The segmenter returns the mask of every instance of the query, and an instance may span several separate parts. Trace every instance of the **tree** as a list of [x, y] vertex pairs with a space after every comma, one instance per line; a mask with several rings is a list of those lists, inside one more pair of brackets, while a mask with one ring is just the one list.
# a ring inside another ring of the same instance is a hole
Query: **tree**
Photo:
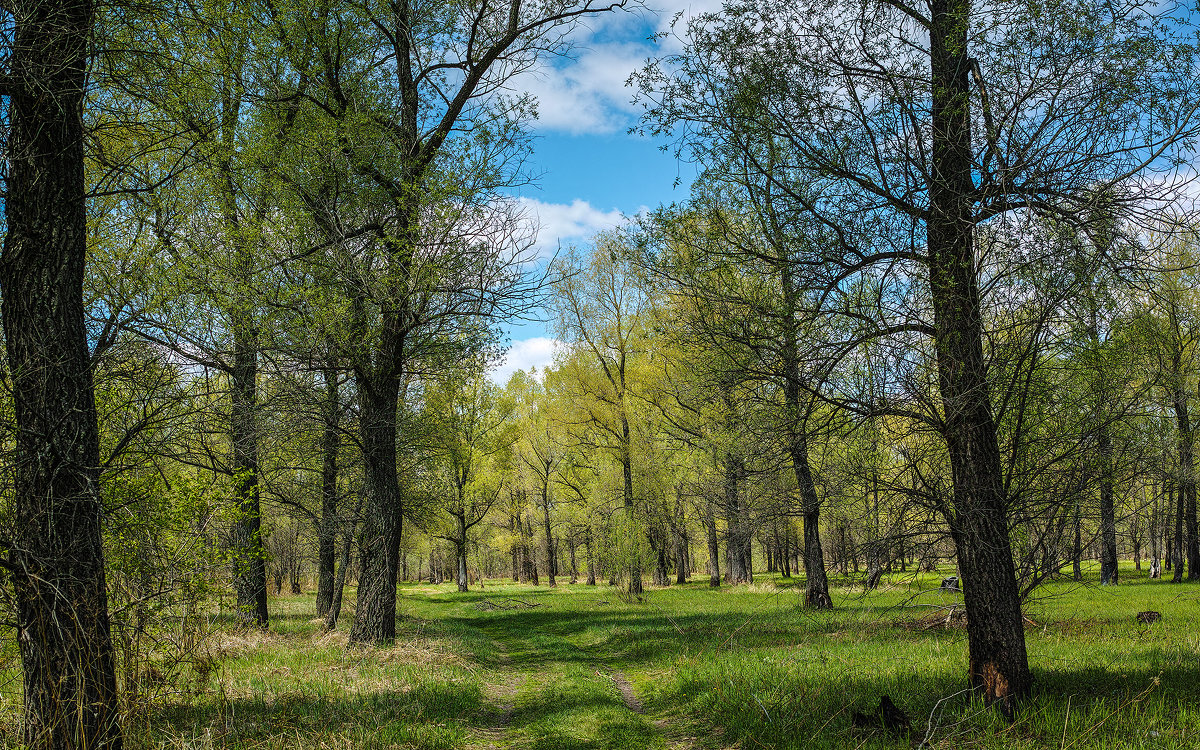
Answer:
[[1186, 554], [1187, 580], [1200, 580], [1200, 536], [1197, 524], [1197, 486], [1195, 460], [1195, 415], [1193, 409], [1194, 394], [1200, 391], [1200, 379], [1195, 379], [1196, 364], [1200, 355], [1200, 313], [1194, 291], [1194, 251], [1189, 238], [1166, 236], [1162, 244], [1163, 262], [1169, 270], [1159, 274], [1138, 317], [1140, 339], [1149, 356], [1153, 382], [1160, 388], [1175, 422], [1175, 462], [1173, 476], [1176, 494], [1173, 580], [1183, 581]]
[[120, 730], [101, 531], [100, 462], [96, 405], [84, 323], [83, 290], [87, 229], [84, 171], [84, 107], [88, 49], [95, 12], [91, 0], [22, 0], [9, 5], [5, 34], [10, 36], [4, 94], [7, 98], [6, 158], [8, 166], [4, 195], [6, 230], [0, 262], [0, 283], [7, 375], [12, 381], [16, 431], [14, 490], [15, 527], [4, 563], [11, 573], [15, 593], [25, 701], [24, 744], [33, 749], [97, 748], [119, 750], [123, 744]]
[[552, 588], [556, 586], [557, 556], [551, 522], [551, 491], [562, 457], [548, 412], [548, 400], [540, 383], [527, 373], [517, 372], [510, 380], [507, 387], [519, 401], [521, 434], [516, 447], [517, 457], [524, 469], [520, 474], [530, 473], [536, 485], [536, 497], [542, 513], [542, 525], [545, 536], [547, 568], [547, 583]]
[[[131, 247], [146, 242], [155, 242], [154, 252], [136, 260], [144, 283], [122, 325], [182, 357], [222, 374], [227, 395], [224, 455], [209, 455], [211, 470], [228, 478], [232, 500], [240, 511], [231, 518], [229, 553], [238, 614], [251, 625], [267, 627], [265, 554], [262, 542], [260, 438], [262, 357], [274, 328], [265, 311], [271, 287], [279, 282], [268, 273], [278, 258], [268, 259], [272, 207], [265, 165], [274, 163], [286, 126], [273, 138], [262, 138], [262, 117], [254, 103], [263, 67], [258, 58], [264, 43], [242, 2], [218, 4], [170, 4], [138, 7], [137, 12], [113, 17], [104, 30], [113, 49], [134, 51], [111, 55], [104, 73], [114, 92], [104, 99], [105, 112], [92, 143], [96, 167], [107, 171], [104, 187], [128, 191], [131, 197], [116, 213], [136, 228], [128, 233]], [[200, 49], [189, 41], [202, 36], [210, 41]], [[141, 152], [119, 142], [124, 138], [142, 145]], [[170, 54], [143, 54], [139, 50], [170, 50]]]
[[[647, 334], [644, 317], [647, 307], [647, 299], [635, 280], [619, 247], [620, 236], [601, 234], [596, 239], [596, 246], [590, 258], [584, 259], [573, 253], [562, 260], [559, 278], [555, 285], [555, 303], [559, 335], [575, 350], [577, 356], [564, 359], [560, 369], [570, 371], [572, 387], [577, 388], [585, 411], [580, 423], [595, 430], [596, 445], [616, 459], [621, 469], [621, 493], [627, 522], [632, 526], [638, 518], [638, 500], [634, 486], [634, 432], [631, 408], [634, 367], [639, 356], [645, 355]], [[640, 544], [634, 544], [628, 564], [628, 593], [636, 595], [643, 591]]]
[[521, 121], [530, 113], [527, 100], [505, 97], [506, 83], [544, 54], [567, 52], [569, 29], [581, 18], [625, 7], [625, 1], [600, 4], [586, 1], [539, 4], [424, 5], [407, 3], [316, 4], [288, 18], [265, 5], [265, 18], [296, 21], [280, 37], [278, 48], [286, 75], [273, 95], [274, 101], [301, 108], [332, 148], [316, 159], [332, 153], [342, 176], [337, 194], [321, 192], [322, 180], [309, 180], [303, 167], [293, 171], [288, 184], [319, 224], [334, 229], [329, 243], [357, 256], [341, 267], [347, 313], [346, 362], [353, 372], [360, 404], [359, 441], [364, 461], [366, 500], [363, 565], [352, 641], [380, 643], [394, 639], [398, 553], [403, 527], [404, 494], [396, 462], [399, 396], [403, 383], [424, 367], [435, 370], [474, 356], [494, 341], [494, 323], [529, 306], [530, 281], [523, 279], [522, 261], [529, 244], [496, 227], [514, 225], [497, 190], [521, 178], [513, 173], [525, 144]]
[[[689, 153], [704, 161], [714, 149], [733, 149], [751, 176], [789, 202], [789, 213], [830, 229], [831, 240], [795, 265], [807, 288], [823, 289], [823, 311], [854, 323], [864, 339], [912, 341], [935, 365], [938, 404], [919, 418], [936, 425], [944, 443], [954, 490], [947, 518], [965, 583], [970, 685], [1007, 712], [1030, 693], [1031, 686], [1009, 530], [1011, 495], [1006, 483], [985, 333], [988, 325], [988, 293], [1013, 267], [988, 266], [980, 228], [1032, 212], [1083, 225], [1093, 217], [1097, 195], [1130, 210], [1170, 198], [1176, 182], [1140, 179], [1149, 170], [1169, 171], [1186, 159], [1199, 122], [1191, 74], [1197, 55], [1188, 19], [1171, 18], [1157, 6], [1116, 6], [1091, 0], [980, 7], [963, 0], [869, 2], [835, 12], [820, 3], [747, 0], [690, 22], [686, 32], [687, 52], [653, 65], [641, 76], [652, 128], [681, 131]], [[881, 283], [878, 304], [839, 309], [835, 304], [855, 278]]]
[[487, 476], [485, 462], [493, 460], [510, 448], [516, 437], [511, 420], [514, 404], [486, 379], [482, 367], [468, 369], [461, 377], [447, 377], [433, 383], [425, 400], [429, 415], [426, 421], [430, 432], [430, 451], [438, 465], [434, 472], [443, 476], [435, 480], [435, 502], [438, 509], [451, 518], [451, 528], [435, 535], [452, 543], [455, 550], [458, 591], [468, 592], [468, 547], [470, 530], [483, 521], [500, 495], [502, 488], [499, 482]]
[[646, 222], [651, 252], [643, 256], [651, 276], [666, 294], [676, 298], [685, 323], [673, 330], [694, 336], [714, 351], [741, 353], [713, 360], [739, 372], [726, 375], [764, 383], [780, 402], [761, 409], [769, 433], [780, 435], [780, 447], [789, 458], [799, 497], [804, 533], [803, 556], [807, 582], [806, 605], [817, 608], [831, 607], [819, 528], [821, 503], [809, 458], [810, 444], [816, 436], [823, 379], [831, 357], [820, 350], [827, 340], [813, 331], [821, 325], [811, 316], [805, 290], [793, 276], [794, 256], [803, 255], [807, 244], [820, 241], [819, 232], [783, 226], [769, 190], [764, 194], [752, 181], [727, 180], [711, 174], [712, 182], [697, 182], [691, 204], [675, 211], [663, 209]]

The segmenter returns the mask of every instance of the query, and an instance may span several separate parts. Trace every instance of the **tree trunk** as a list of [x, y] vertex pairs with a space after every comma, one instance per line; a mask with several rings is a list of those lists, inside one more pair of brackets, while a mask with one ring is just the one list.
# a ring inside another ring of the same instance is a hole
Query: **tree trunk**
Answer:
[[[344, 588], [348, 571], [354, 535], [356, 521], [353, 517], [345, 526], [340, 559], [336, 571], [332, 594], [330, 609], [327, 614], [325, 626], [327, 630], [335, 630], [339, 618], [342, 606]], [[362, 500], [360, 496], [355, 508], [355, 518], [361, 512]]]
[[791, 522], [790, 517], [785, 524], [781, 543], [782, 569], [782, 577], [785, 579], [791, 579], [791, 555], [792, 535]]
[[[535, 586], [540, 585], [538, 570], [535, 557], [533, 553], [533, 545], [527, 543], [524, 550], [526, 567], [526, 574], [529, 581]], [[527, 541], [532, 542], [533, 537], [532, 520], [527, 516], [525, 520], [525, 533]]]
[[588, 528], [586, 537], [587, 557], [587, 585], [596, 586], [596, 573], [593, 549], [593, 537], [591, 529]]
[[467, 557], [467, 528], [465, 512], [461, 515], [455, 515], [456, 525], [456, 536], [454, 540], [456, 559], [456, 579], [458, 592], [464, 593], [469, 591], [469, 583]]
[[741, 462], [731, 454], [725, 456], [725, 490], [724, 507], [728, 533], [726, 558], [728, 569], [728, 580], [729, 584], [745, 583], [749, 581], [745, 555], [746, 533], [742, 523], [742, 512], [739, 500], [739, 482], [741, 478]]
[[16, 428], [12, 494], [14, 542], [8, 550], [16, 607], [17, 641], [23, 665], [24, 710], [23, 739], [30, 750], [118, 750], [122, 747], [103, 555], [97, 416], [84, 320], [83, 287], [87, 232], [85, 199], [83, 106], [87, 49], [94, 20], [91, 0], [25, 0], [11, 3], [9, 68], [13, 84], [9, 92], [5, 209], [7, 228], [0, 265], [0, 300]]
[[469, 592], [469, 585], [467, 565], [467, 552], [465, 544], [456, 544], [457, 576], [457, 588], [460, 593]]
[[556, 587], [556, 555], [553, 541], [548, 500], [549, 490], [548, 485], [549, 479], [548, 474], [544, 479], [541, 493], [542, 497], [543, 523], [544, 527], [547, 567], [548, 586], [552, 588]]
[[668, 551], [665, 536], [661, 527], [657, 527], [651, 533], [652, 547], [656, 557], [654, 580], [655, 585], [662, 586], [669, 586], [670, 582], [669, 571]]
[[808, 437], [805, 427], [807, 411], [802, 401], [803, 385], [799, 362], [799, 331], [795, 323], [797, 300], [789, 263], [781, 268], [781, 281], [787, 315], [783, 356], [785, 405], [788, 416], [787, 449], [800, 494], [804, 533], [803, 561], [807, 584], [805, 598], [806, 606], [821, 609], [832, 608], [820, 536], [820, 499], [816, 491], [808, 455]]
[[336, 532], [338, 524], [337, 511], [337, 499], [340, 398], [337, 367], [331, 366], [322, 370], [325, 383], [325, 397], [323, 412], [322, 434], [321, 515], [319, 520], [318, 547], [318, 587], [316, 597], [316, 612], [319, 617], [327, 615], [332, 602], [335, 579]]
[[676, 545], [676, 584], [684, 584], [688, 582], [689, 563], [688, 544], [687, 536], [677, 527], [674, 534]]
[[[629, 522], [633, 524], [635, 520], [636, 506], [633, 490], [632, 475], [632, 456], [631, 434], [627, 416], [622, 412], [621, 418], [622, 438], [621, 458], [623, 475], [623, 496], [625, 511]], [[643, 593], [642, 570], [640, 555], [640, 546], [634, 542], [631, 546], [631, 557], [629, 563], [629, 570], [630, 578], [628, 586], [628, 593], [635, 595]]]
[[931, 175], [926, 229], [939, 382], [953, 485], [954, 507], [952, 529], [962, 574], [968, 623], [969, 682], [989, 704], [997, 703], [1007, 712], [1030, 694], [1031, 686], [1019, 594], [1012, 558], [997, 432], [991, 411], [987, 366], [982, 347], [983, 327], [973, 235], [973, 204], [975, 197], [970, 121], [971, 92], [969, 47], [970, 5], [968, 0], [932, 0], [930, 24], [931, 96]]
[[1081, 500], [1076, 496], [1073, 508], [1073, 523], [1074, 539], [1072, 553], [1073, 581], [1082, 581], [1083, 578], [1081, 569], [1082, 549]]
[[577, 542], [573, 533], [568, 539], [568, 543], [570, 570], [570, 575], [569, 584], [576, 584], [578, 579], [577, 558]]
[[1106, 425], [1101, 427], [1097, 436], [1097, 442], [1102, 474], [1100, 481], [1101, 561], [1101, 584], [1117, 585], [1119, 576], [1114, 494], [1114, 485], [1111, 466], [1112, 462], [1112, 447], [1109, 429]]
[[1174, 517], [1174, 535], [1171, 556], [1173, 560], [1173, 575], [1172, 582], [1177, 583], [1182, 582], [1184, 571], [1183, 555], [1184, 539], [1185, 495], [1181, 487], [1174, 492], [1176, 503]]
[[238, 613], [243, 620], [256, 627], [265, 628], [268, 623], [265, 554], [261, 532], [261, 513], [258, 480], [256, 377], [257, 373], [257, 337], [246, 320], [235, 324], [234, 339], [234, 361], [231, 373], [231, 415], [235, 498], [238, 503], [238, 516], [233, 527], [232, 556], [234, 585], [236, 593]]
[[366, 509], [363, 525], [363, 551], [355, 619], [349, 638], [350, 642], [381, 644], [395, 639], [397, 567], [402, 531], [402, 503], [396, 464], [396, 428], [399, 381], [396, 377], [371, 378], [356, 373], [360, 407], [360, 437], [364, 462], [364, 482]]
[[[1191, 427], [1187, 393], [1183, 386], [1184, 375], [1181, 355], [1177, 352], [1173, 358], [1173, 374], [1175, 383], [1172, 394], [1172, 402], [1177, 422], [1177, 446], [1179, 469], [1176, 516], [1176, 568], [1174, 578], [1177, 582], [1182, 580], [1184, 554], [1186, 545], [1188, 580], [1194, 580], [1199, 574], [1200, 559], [1193, 558], [1193, 548], [1197, 543], [1195, 531], [1196, 505], [1196, 484], [1194, 454], [1194, 434]], [[1183, 536], [1184, 523], [1191, 538]]]
[[518, 516], [514, 515], [510, 517], [509, 527], [515, 534], [511, 547], [512, 569], [512, 578], [513, 582], [523, 582], [522, 575], [522, 571], [520, 522]]
[[789, 446], [793, 468], [800, 488], [804, 531], [803, 560], [806, 582], [805, 605], [822, 610], [832, 608], [819, 530], [820, 518], [820, 505], [808, 460], [807, 437], [802, 433], [797, 433]]

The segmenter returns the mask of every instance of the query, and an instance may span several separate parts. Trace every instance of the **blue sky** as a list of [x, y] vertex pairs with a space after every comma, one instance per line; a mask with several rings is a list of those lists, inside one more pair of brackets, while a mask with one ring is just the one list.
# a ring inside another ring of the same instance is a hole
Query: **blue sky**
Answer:
[[[686, 198], [694, 170], [691, 165], [677, 163], [672, 154], [662, 150], [663, 142], [628, 134], [641, 112], [631, 102], [634, 92], [624, 81], [649, 58], [678, 50], [673, 40], [650, 41], [654, 32], [666, 29], [675, 12], [697, 13], [719, 8], [719, 0], [650, 0], [658, 6], [652, 11], [608, 13], [574, 35], [577, 47], [571, 58], [554, 60], [514, 81], [513, 86], [538, 96], [537, 138], [529, 168], [539, 179], [516, 193], [528, 212], [539, 224], [538, 250], [545, 257], [561, 245], [586, 245], [594, 233], [618, 225], [623, 215], [633, 215], [645, 209]], [[549, 324], [521, 323], [509, 327], [512, 345], [506, 363], [492, 371], [492, 378], [502, 384], [515, 369], [541, 368], [550, 362], [554, 339]]]

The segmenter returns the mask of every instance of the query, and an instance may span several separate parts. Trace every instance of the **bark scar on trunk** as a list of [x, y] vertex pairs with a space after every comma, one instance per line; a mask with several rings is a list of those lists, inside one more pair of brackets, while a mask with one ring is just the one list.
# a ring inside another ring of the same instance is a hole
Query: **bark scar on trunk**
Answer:
[[975, 664], [971, 670], [972, 682], [977, 689], [982, 689], [985, 705], [998, 707], [1003, 715], [1010, 719], [1014, 716], [1014, 698], [1008, 681], [1000, 667], [994, 661], [988, 661], [981, 664]]

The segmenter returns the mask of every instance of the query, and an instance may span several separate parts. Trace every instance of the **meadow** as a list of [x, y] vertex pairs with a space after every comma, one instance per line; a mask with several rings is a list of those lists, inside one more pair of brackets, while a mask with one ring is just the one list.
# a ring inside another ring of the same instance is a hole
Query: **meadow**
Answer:
[[[134, 719], [128, 736], [133, 747], [274, 749], [295, 748], [529, 749], [740, 748], [1196, 748], [1200, 741], [1200, 587], [1150, 580], [1129, 568], [1116, 588], [1062, 580], [1047, 584], [1026, 607], [1028, 650], [1036, 678], [1035, 695], [1010, 722], [965, 692], [966, 630], [952, 612], [962, 595], [938, 590], [939, 574], [891, 576], [874, 592], [844, 580], [834, 590], [835, 610], [819, 613], [803, 608], [797, 582], [759, 575], [754, 585], [710, 590], [704, 581], [648, 591], [642, 601], [626, 601], [615, 587], [562, 584], [553, 589], [493, 581], [462, 595], [452, 585], [402, 584], [398, 640], [392, 648], [347, 648], [344, 633], [322, 633], [309, 595], [273, 598], [270, 632], [216, 631], [208, 640], [206, 660], [190, 691], [160, 701]], [[911, 718], [912, 732], [853, 726], [853, 712], [871, 713], [885, 694]], [[1146, 626], [1135, 617], [1142, 610], [1160, 611], [1163, 620]]]

